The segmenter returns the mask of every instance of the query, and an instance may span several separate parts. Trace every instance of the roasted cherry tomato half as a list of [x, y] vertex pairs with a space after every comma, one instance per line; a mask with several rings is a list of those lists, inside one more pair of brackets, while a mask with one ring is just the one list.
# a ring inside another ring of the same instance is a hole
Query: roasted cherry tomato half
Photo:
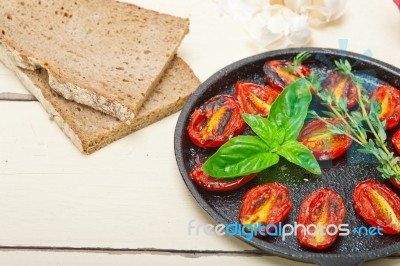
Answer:
[[379, 87], [370, 95], [370, 99], [373, 99], [379, 103], [381, 103], [382, 109], [380, 116], [380, 119], [386, 121], [386, 129], [388, 130], [393, 128], [397, 126], [399, 122], [400, 118], [400, 94], [399, 90], [391, 86], [387, 85], [384, 85]]
[[347, 100], [347, 108], [349, 109], [355, 106], [357, 103], [358, 98], [357, 89], [353, 81], [350, 76], [342, 74], [338, 71], [334, 70], [330, 71], [323, 81], [321, 83], [321, 93], [325, 90], [330, 92], [333, 96], [334, 104], [338, 103], [340, 98], [343, 98]]
[[[292, 204], [288, 190], [284, 185], [274, 182], [276, 183], [268, 183], [254, 187], [244, 195], [243, 202], [239, 212], [239, 222], [243, 225], [247, 224], [267, 226], [271, 224], [277, 225], [285, 220], [291, 210]], [[266, 234], [266, 230], [264, 229], [259, 230], [265, 234]]]
[[260, 115], [264, 117], [268, 116], [271, 106], [280, 93], [279, 91], [271, 87], [247, 82], [237, 82], [236, 84], [235, 95], [238, 101], [244, 112], [249, 114]]
[[382, 232], [388, 234], [396, 234], [400, 233], [400, 197], [392, 191], [385, 185], [373, 180], [367, 180], [358, 184], [355, 188], [353, 202], [355, 211], [369, 224], [373, 226], [379, 226], [382, 228]]
[[392, 139], [392, 143], [397, 152], [400, 153], [400, 130], [399, 130], [393, 135]]
[[306, 76], [307, 77], [311, 74], [311, 70], [307, 67], [303, 65], [296, 66], [292, 61], [284, 60], [271, 60], [273, 61], [268, 61], [264, 64], [263, 69], [264, 75], [266, 79], [270, 86], [278, 90], [278, 91], [282, 91], [286, 87], [293, 83], [302, 76]]
[[191, 119], [188, 126], [188, 133], [190, 138], [194, 144], [200, 147], [216, 147], [220, 146], [226, 142], [231, 138], [241, 133], [244, 130], [246, 123], [241, 119], [242, 111], [234, 97], [225, 95], [217, 95], [212, 98], [195, 110], [191, 116]]
[[[397, 152], [400, 153], [400, 130], [398, 130], [392, 137], [392, 143]], [[400, 189], [400, 184], [394, 177], [390, 178], [391, 183], [395, 186]]]
[[[299, 135], [298, 140], [302, 143], [309, 149], [312, 151], [316, 159], [321, 161], [324, 160], [331, 160], [336, 158], [340, 156], [350, 147], [352, 143], [352, 139], [343, 134], [337, 135], [334, 134], [329, 131], [326, 124], [318, 119], [313, 119], [303, 127]], [[328, 118], [324, 118], [328, 122], [334, 125], [344, 124], [340, 119]]]
[[304, 225], [308, 232], [306, 232], [302, 226], [298, 226], [297, 236], [300, 243], [305, 246], [317, 249], [323, 249], [327, 248], [333, 244], [337, 237], [339, 232], [339, 227], [342, 223], [346, 214], [345, 204], [341, 196], [335, 191], [329, 188], [321, 188], [307, 196], [301, 204], [298, 217], [298, 224]]
[[221, 178], [215, 178], [208, 175], [202, 170], [202, 165], [200, 165], [191, 172], [191, 177], [195, 184], [201, 187], [206, 190], [211, 191], [230, 191], [236, 189], [240, 187], [254, 178], [256, 174], [247, 175], [247, 176], [235, 178], [227, 178], [223, 179]]

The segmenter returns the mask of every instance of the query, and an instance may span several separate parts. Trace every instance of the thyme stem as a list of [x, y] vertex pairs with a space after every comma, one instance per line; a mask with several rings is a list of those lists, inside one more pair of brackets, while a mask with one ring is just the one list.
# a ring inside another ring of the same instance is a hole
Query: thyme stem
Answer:
[[[332, 95], [327, 95], [327, 91], [317, 90], [316, 94], [331, 111], [329, 115], [343, 122], [341, 126], [335, 125], [329, 122], [325, 119], [314, 112], [314, 117], [326, 124], [330, 130], [336, 134], [341, 134], [345, 135], [363, 147], [362, 152], [372, 154], [382, 164], [378, 169], [384, 178], [395, 178], [400, 184], [400, 158], [393, 155], [387, 147], [386, 140], [385, 128], [384, 124], [379, 121], [379, 113], [376, 106], [367, 110], [368, 100], [362, 96], [362, 90], [363, 88], [361, 83], [352, 72], [351, 64], [347, 61], [340, 60], [335, 62], [338, 71], [345, 75], [350, 77], [356, 88], [358, 98], [358, 102], [361, 113], [359, 111], [350, 113], [346, 105], [346, 98], [342, 98], [334, 104], [332, 101]], [[371, 132], [372, 138], [367, 137], [367, 132]], [[319, 87], [321, 83], [317, 83]]]

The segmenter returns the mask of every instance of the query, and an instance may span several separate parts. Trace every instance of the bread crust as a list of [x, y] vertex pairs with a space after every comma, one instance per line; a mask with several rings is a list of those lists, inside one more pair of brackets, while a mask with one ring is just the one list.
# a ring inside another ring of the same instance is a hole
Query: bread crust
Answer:
[[[122, 121], [132, 121], [135, 115], [157, 84], [173, 58], [182, 39], [188, 32], [189, 24], [188, 20], [144, 9], [135, 5], [111, 0], [79, 0], [75, 1], [49, 0], [39, 6], [37, 0], [25, 0], [23, 5], [18, 1], [0, 1], [0, 17], [7, 18], [0, 20], [0, 43], [6, 50], [13, 63], [21, 68], [33, 71], [43, 67], [48, 73], [50, 87], [68, 99], [86, 105], [115, 117]], [[47, 23], [49, 28], [43, 28]], [[44, 23], [43, 18], [49, 22]]]
[[46, 69], [38, 69], [34, 71], [23, 69], [16, 66], [8, 56], [7, 51], [0, 45], [0, 60], [9, 68], [14, 71], [25, 87], [37, 98], [49, 115], [80, 151], [86, 154], [90, 154], [127, 135], [161, 119], [181, 109], [189, 97], [194, 91], [199, 86], [200, 82], [191, 69], [180, 57], [175, 57], [170, 66], [153, 92], [143, 105], [134, 121], [129, 125], [113, 117], [93, 109], [90, 107], [67, 100], [53, 91], [48, 84], [48, 75]]

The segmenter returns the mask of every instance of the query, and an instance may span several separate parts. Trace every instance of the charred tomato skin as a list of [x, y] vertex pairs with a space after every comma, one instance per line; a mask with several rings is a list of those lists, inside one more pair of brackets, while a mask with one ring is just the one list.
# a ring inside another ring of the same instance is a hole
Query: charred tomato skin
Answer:
[[212, 147], [219, 147], [233, 137], [241, 133], [245, 129], [246, 123], [241, 119], [242, 110], [234, 97], [227, 95], [216, 95], [210, 99], [192, 113], [188, 128], [188, 134], [193, 143], [198, 146], [203, 148]]
[[[344, 134], [340, 135], [335, 135], [329, 131], [325, 123], [317, 119], [313, 119], [304, 126], [301, 131], [297, 140], [300, 142], [313, 152], [316, 159], [321, 161], [326, 160], [331, 160], [336, 158], [340, 156], [348, 150], [352, 143], [352, 140]], [[340, 119], [330, 118], [325, 118], [325, 120], [334, 125], [344, 124]]]
[[229, 191], [234, 190], [242, 186], [253, 179], [257, 174], [253, 174], [242, 177], [225, 179], [217, 178], [212, 177], [206, 174], [202, 169], [202, 164], [194, 169], [191, 173], [191, 178], [196, 185], [208, 191], [212, 191], [216, 192], [223, 191]]
[[393, 135], [391, 140], [394, 147], [399, 154], [400, 152], [400, 130], [399, 130]]
[[376, 227], [379, 226], [382, 228], [382, 232], [388, 234], [400, 234], [400, 199], [398, 195], [392, 191], [385, 185], [370, 179], [361, 182], [354, 188], [353, 202], [354, 208], [357, 213], [369, 224]]
[[[397, 152], [400, 153], [400, 130], [399, 130], [393, 135], [391, 140], [394, 147]], [[396, 179], [392, 177], [391, 179], [390, 177], [390, 182], [399, 189], [400, 189], [400, 183], [396, 181]]]
[[[271, 224], [277, 225], [286, 219], [292, 207], [292, 203], [290, 195], [287, 188], [279, 183], [276, 182], [272, 183], [268, 183], [256, 186], [250, 190], [244, 195], [238, 218], [240, 224], [250, 224], [254, 225], [259, 223], [264, 226], [267, 226]], [[262, 230], [265, 235], [266, 230]]]
[[272, 104], [281, 92], [277, 90], [268, 86], [260, 85], [248, 82], [240, 81], [236, 83], [235, 96], [241, 107], [244, 112], [250, 114], [256, 115], [260, 115], [267, 118]]
[[[398, 153], [400, 153], [400, 130], [397, 130], [395, 134], [393, 135], [391, 140], [393, 145], [393, 146]], [[396, 179], [392, 177], [391, 179], [390, 177], [390, 182], [399, 189], [400, 189], [400, 183], [396, 181]]]
[[371, 93], [370, 98], [375, 100], [382, 105], [382, 111], [380, 115], [380, 120], [386, 120], [386, 129], [388, 130], [393, 128], [397, 126], [399, 122], [400, 118], [400, 91], [397, 89], [389, 85], [382, 85], [375, 90]]
[[278, 90], [278, 91], [282, 91], [286, 87], [291, 84], [296, 80], [301, 77], [301, 75], [308, 77], [311, 73], [311, 70], [307, 66], [303, 65], [298, 66], [298, 71], [302, 74], [296, 73], [290, 73], [286, 68], [295, 66], [292, 61], [284, 60], [272, 60], [264, 63], [263, 68], [263, 72], [266, 79], [270, 86]]
[[333, 95], [334, 103], [336, 105], [340, 98], [347, 99], [347, 108], [350, 109], [357, 104], [358, 96], [357, 89], [355, 85], [350, 76], [343, 74], [336, 70], [331, 70], [327, 75], [321, 83], [321, 91], [329, 91]]
[[[316, 226], [320, 225], [326, 227], [332, 224], [338, 227], [343, 221], [346, 214], [346, 210], [344, 202], [341, 196], [334, 190], [330, 188], [320, 188], [307, 196], [303, 201], [300, 207], [298, 217], [298, 224], [304, 225], [306, 227], [312, 224]], [[339, 231], [335, 234], [330, 234], [325, 230], [331, 230], [330, 228], [326, 229], [320, 233], [313, 231], [315, 235], [307, 234], [301, 226], [298, 227], [297, 236], [300, 244], [304, 246], [316, 249], [325, 249], [332, 245], [337, 238]]]

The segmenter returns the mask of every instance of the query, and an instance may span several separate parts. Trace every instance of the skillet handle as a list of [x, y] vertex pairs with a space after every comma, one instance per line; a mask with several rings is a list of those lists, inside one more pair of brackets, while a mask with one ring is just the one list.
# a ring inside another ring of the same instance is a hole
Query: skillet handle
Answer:
[[322, 258], [315, 261], [318, 265], [323, 266], [358, 266], [362, 264], [363, 262], [364, 261], [360, 258], [353, 258], [349, 257], [351, 258], [333, 258], [335, 259], [329, 258], [330, 259], [326, 258], [327, 259]]

